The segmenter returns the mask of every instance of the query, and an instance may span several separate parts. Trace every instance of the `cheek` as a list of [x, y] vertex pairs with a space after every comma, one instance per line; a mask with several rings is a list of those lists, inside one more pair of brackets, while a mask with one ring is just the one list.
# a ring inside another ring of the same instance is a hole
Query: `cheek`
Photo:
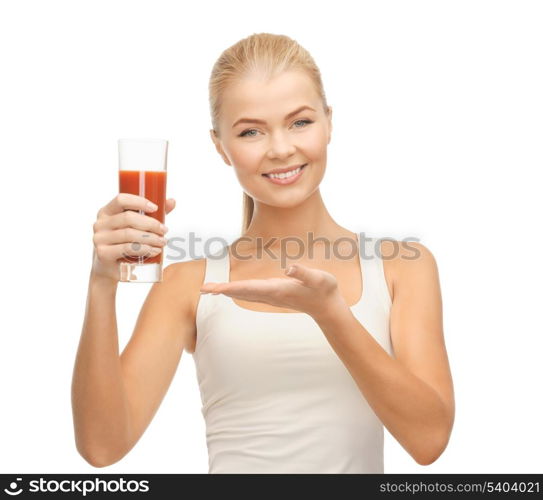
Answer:
[[327, 137], [324, 130], [318, 129], [312, 134], [307, 134], [304, 138], [303, 143], [300, 144], [300, 148], [303, 152], [310, 160], [317, 161], [321, 161], [326, 160], [327, 144]]
[[262, 148], [255, 144], [241, 144], [230, 150], [230, 156], [236, 169], [241, 175], [253, 173], [258, 169], [261, 162], [263, 151], [262, 153]]

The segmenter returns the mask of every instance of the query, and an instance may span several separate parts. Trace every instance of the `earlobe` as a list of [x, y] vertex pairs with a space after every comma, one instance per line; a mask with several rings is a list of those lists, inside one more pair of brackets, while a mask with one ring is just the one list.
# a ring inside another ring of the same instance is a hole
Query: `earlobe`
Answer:
[[329, 144], [331, 140], [332, 126], [332, 108], [330, 105], [328, 108], [328, 119], [329, 127], [328, 144]]
[[213, 142], [217, 151], [227, 165], [231, 166], [231, 164], [224, 152], [216, 135], [215, 131], [212, 128], [210, 131], [210, 135]]
[[210, 129], [210, 136], [212, 141], [217, 149], [218, 139], [214, 130], [215, 129]]

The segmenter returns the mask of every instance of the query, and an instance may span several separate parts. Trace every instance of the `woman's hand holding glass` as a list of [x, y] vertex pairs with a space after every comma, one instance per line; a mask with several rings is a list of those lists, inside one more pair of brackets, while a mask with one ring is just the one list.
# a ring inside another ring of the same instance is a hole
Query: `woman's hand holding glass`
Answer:
[[[92, 274], [97, 277], [106, 278], [118, 283], [120, 276], [118, 259], [142, 256], [155, 256], [159, 254], [167, 243], [165, 236], [167, 228], [156, 219], [140, 212], [152, 212], [157, 209], [148, 205], [149, 201], [143, 197], [127, 193], [120, 193], [98, 211], [97, 219], [93, 226], [93, 242], [94, 246], [92, 270]], [[166, 200], [165, 210], [168, 215], [175, 207], [175, 200], [171, 198]]]

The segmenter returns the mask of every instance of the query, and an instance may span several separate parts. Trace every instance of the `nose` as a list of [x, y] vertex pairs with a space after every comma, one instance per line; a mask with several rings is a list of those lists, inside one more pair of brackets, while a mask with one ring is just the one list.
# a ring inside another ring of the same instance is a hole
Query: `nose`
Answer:
[[268, 159], [283, 159], [287, 158], [291, 156], [295, 153], [296, 149], [295, 145], [291, 141], [287, 134], [279, 132], [271, 135], [270, 144], [267, 154]]

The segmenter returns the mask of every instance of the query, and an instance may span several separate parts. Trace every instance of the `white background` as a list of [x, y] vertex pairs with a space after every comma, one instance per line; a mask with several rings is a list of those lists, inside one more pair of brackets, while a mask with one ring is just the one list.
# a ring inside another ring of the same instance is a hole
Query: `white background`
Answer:
[[[384, 471], [448, 473], [505, 472], [541, 472], [542, 423], [541, 228], [541, 189], [543, 114], [543, 5], [536, 1], [442, 1], [318, 2], [311, 0], [261, 2], [97, 1], [3, 1], [0, 7], [0, 164], [2, 168], [2, 323], [0, 341], [0, 473], [96, 472], [75, 450], [70, 395], [72, 370], [83, 320], [92, 251], [92, 226], [98, 209], [117, 193], [117, 138], [122, 137], [154, 137], [170, 139], [168, 194], [179, 202], [167, 221], [170, 238], [194, 231], [201, 235], [220, 235], [230, 241], [240, 235], [242, 191], [232, 170], [222, 162], [209, 137], [208, 80], [213, 63], [224, 49], [250, 34], [264, 31], [291, 36], [308, 49], [321, 69], [328, 100], [334, 109], [334, 126], [327, 171], [320, 189], [332, 215], [344, 227], [373, 236], [419, 239], [433, 252], [439, 267], [444, 307], [444, 328], [456, 393], [456, 420], [449, 446], [439, 460], [427, 467], [419, 466], [387, 432]], [[122, 461], [100, 472], [207, 473], [205, 431], [193, 361], [186, 352], [160, 409], [138, 444]], [[129, 339], [141, 304], [151, 285], [121, 283], [116, 298], [121, 349]]]

